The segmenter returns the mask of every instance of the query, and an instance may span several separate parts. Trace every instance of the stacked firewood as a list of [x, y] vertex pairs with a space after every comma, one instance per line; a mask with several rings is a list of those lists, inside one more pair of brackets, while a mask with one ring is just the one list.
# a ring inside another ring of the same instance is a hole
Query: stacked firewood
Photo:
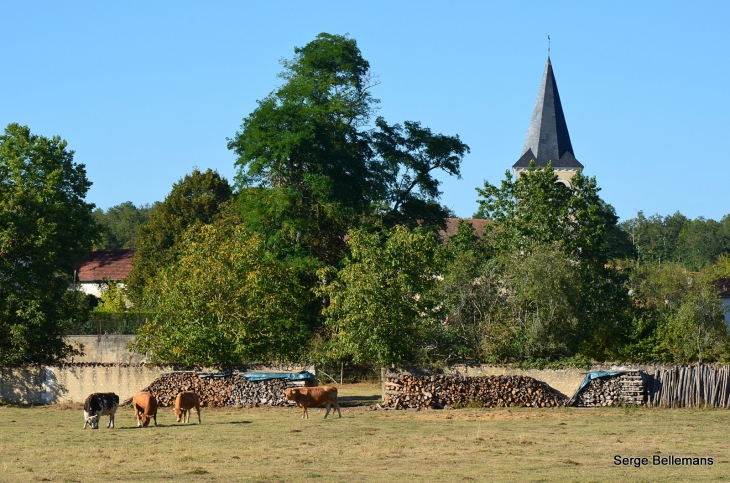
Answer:
[[385, 392], [384, 407], [396, 409], [421, 409], [430, 408], [441, 409], [449, 407], [509, 407], [518, 406], [547, 408], [565, 405], [566, 398], [544, 383], [529, 377], [517, 375], [478, 377], [464, 377], [444, 375], [420, 376], [392, 373], [385, 376]]
[[591, 380], [581, 391], [575, 401], [575, 405], [583, 407], [596, 407], [611, 406], [621, 404], [630, 404], [641, 405], [645, 403], [645, 395], [644, 384], [638, 371], [617, 375], [603, 377]]
[[225, 406], [282, 406], [295, 404], [285, 399], [284, 390], [289, 387], [299, 387], [310, 385], [309, 380], [293, 381], [281, 379], [269, 379], [261, 381], [249, 381], [241, 374], [218, 376], [213, 376], [191, 372], [177, 372], [162, 375], [143, 390], [153, 394], [161, 406], [172, 406], [178, 393], [184, 391], [194, 391], [199, 396], [202, 406], [218, 407]]

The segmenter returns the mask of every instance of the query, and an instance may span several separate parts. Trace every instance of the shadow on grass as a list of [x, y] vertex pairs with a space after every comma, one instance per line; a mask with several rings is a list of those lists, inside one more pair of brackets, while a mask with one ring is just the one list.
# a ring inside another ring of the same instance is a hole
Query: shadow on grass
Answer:
[[373, 394], [375, 395], [363, 396], [342, 396], [338, 398], [339, 404], [343, 407], [353, 407], [369, 405], [373, 405], [379, 402], [380, 398], [380, 394]]

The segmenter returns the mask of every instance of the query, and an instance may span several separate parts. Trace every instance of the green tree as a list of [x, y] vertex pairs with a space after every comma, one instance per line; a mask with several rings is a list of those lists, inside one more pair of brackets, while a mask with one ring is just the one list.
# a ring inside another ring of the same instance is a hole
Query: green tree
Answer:
[[484, 189], [476, 189], [483, 199], [478, 200], [480, 207], [475, 216], [494, 220], [487, 228], [487, 233], [500, 257], [509, 256], [525, 257], [541, 246], [560, 246], [564, 254], [559, 260], [570, 260], [576, 269], [570, 271], [576, 289], [572, 294], [577, 298], [571, 302], [574, 312], [579, 314], [577, 326], [573, 328], [574, 340], [567, 346], [575, 348], [578, 341], [581, 353], [587, 357], [606, 358], [627, 338], [625, 276], [610, 263], [612, 257], [621, 251], [615, 247], [617, 218], [613, 209], [601, 199], [595, 178], [589, 178], [579, 172], [571, 178], [572, 189], [559, 182], [550, 165], [540, 168], [531, 163], [527, 171], [513, 179], [508, 171], [500, 187], [485, 182]]
[[727, 252], [730, 245], [721, 223], [714, 220], [699, 217], [693, 220], [687, 220], [684, 224], [677, 239], [674, 258], [692, 271], [699, 271], [713, 264], [719, 255]]
[[454, 215], [437, 201], [442, 193], [439, 191], [440, 181], [433, 176], [433, 171], [440, 170], [452, 176], [460, 177], [460, 165], [465, 154], [469, 152], [469, 147], [461, 141], [459, 137], [433, 133], [429, 128], [423, 127], [418, 122], [406, 121], [403, 126], [396, 124], [391, 126], [380, 116], [376, 121], [376, 129], [371, 131], [372, 146], [377, 156], [375, 167], [380, 175], [381, 192], [377, 200], [380, 211], [389, 225], [404, 224], [414, 227], [420, 225], [443, 226], [444, 218]]
[[483, 190], [477, 187], [479, 208], [474, 217], [494, 220], [489, 228], [500, 231], [495, 240], [501, 250], [528, 250], [533, 246], [558, 242], [563, 243], [568, 253], [580, 259], [601, 262], [606, 262], [612, 249], [606, 242], [611, 229], [616, 226], [617, 218], [612, 208], [601, 200], [595, 177], [586, 177], [580, 171], [571, 178], [572, 189], [559, 182], [550, 164], [543, 168], [537, 167], [531, 162], [528, 170], [515, 178], [507, 171], [500, 188], [485, 181]]
[[91, 183], [87, 178], [84, 165], [73, 162], [74, 152], [67, 149], [67, 143], [57, 136], [50, 138], [32, 134], [28, 127], [10, 123], [0, 137], [0, 364], [29, 363], [53, 363], [73, 353], [73, 349], [63, 341], [62, 337], [75, 318], [85, 317], [84, 298], [69, 289], [74, 263], [90, 251], [99, 230], [92, 217], [93, 205], [86, 202], [85, 198]]
[[282, 62], [285, 69], [280, 75], [285, 83], [258, 103], [258, 107], [244, 120], [240, 130], [227, 146], [237, 154], [238, 177], [237, 184], [240, 190], [241, 212], [247, 226], [263, 235], [268, 246], [282, 257], [311, 257], [320, 265], [337, 265], [347, 250], [344, 240], [347, 231], [374, 217], [384, 217], [387, 223], [406, 223], [414, 225], [418, 219], [440, 224], [448, 211], [437, 203], [439, 182], [432, 176], [437, 169], [458, 177], [461, 159], [468, 149], [458, 138], [436, 134], [414, 122], [391, 126], [381, 119], [377, 119], [375, 128], [367, 129], [378, 102], [369, 92], [376, 82], [354, 39], [323, 33], [304, 47], [295, 49], [295, 58]]
[[627, 357], [636, 360], [663, 360], [681, 363], [706, 360], [717, 360], [726, 357], [729, 339], [727, 326], [723, 318], [723, 307], [719, 296], [720, 290], [717, 280], [729, 274], [727, 258], [701, 273], [690, 272], [677, 262], [646, 262], [632, 267], [630, 280], [634, 310], [634, 325], [633, 342], [622, 351]]
[[580, 275], [577, 264], [565, 255], [565, 251], [559, 243], [534, 246], [530, 252], [504, 251], [494, 257], [474, 256], [482, 251], [477, 244], [474, 249], [459, 250], [449, 263], [440, 286], [443, 295], [442, 304], [447, 315], [443, 327], [445, 331], [444, 338], [451, 345], [449, 353], [453, 358], [481, 362], [500, 362], [552, 360], [577, 354], [581, 340], [578, 336], [580, 308]]
[[329, 303], [323, 312], [326, 318], [325, 326], [328, 334], [330, 358], [386, 365], [422, 360], [429, 351], [431, 326], [434, 320], [433, 313], [438, 304], [434, 296], [437, 269], [435, 265], [437, 242], [433, 233], [419, 230], [412, 231], [402, 226], [397, 226], [389, 231], [371, 231], [357, 229], [350, 232], [348, 242], [350, 252], [342, 269], [337, 272], [334, 268], [324, 269], [318, 273], [323, 283], [317, 289], [318, 294], [325, 297]]
[[177, 260], [162, 268], [145, 289], [145, 295], [156, 308], [154, 317], [139, 330], [132, 347], [139, 352], [151, 351], [153, 361], [188, 365], [203, 364], [232, 364], [261, 361], [287, 360], [298, 358], [309, 334], [308, 328], [303, 322], [303, 310], [311, 295], [299, 285], [291, 269], [285, 268], [266, 254], [261, 238], [248, 232], [234, 219], [224, 218], [212, 224], [190, 227], [182, 238]]
[[127, 287], [132, 301], [138, 304], [142, 302], [142, 293], [147, 283], [163, 268], [176, 260], [178, 251], [178, 242], [189, 226], [210, 223], [219, 212], [223, 204], [231, 198], [232, 191], [227, 181], [216, 172], [209, 169], [204, 172], [194, 168], [193, 172], [174, 184], [171, 191], [162, 203], [157, 204], [150, 216], [150, 221], [139, 228], [138, 248], [132, 263], [132, 270], [127, 279]]
[[679, 212], [665, 217], [656, 214], [647, 218], [641, 210], [636, 217], [622, 222], [620, 226], [628, 235], [635, 249], [637, 258], [641, 261], [662, 263], [666, 261], [677, 261], [676, 248], [680, 233], [688, 219]]
[[105, 212], [99, 208], [93, 211], [93, 216], [97, 224], [101, 226], [103, 231], [101, 239], [95, 244], [94, 249], [106, 249], [137, 248], [137, 243], [140, 227], [149, 221], [151, 213], [155, 207], [148, 204], [137, 207], [130, 201], [128, 201], [112, 207]]
[[129, 304], [126, 291], [122, 285], [111, 280], [107, 280], [106, 286], [102, 288], [100, 300], [93, 311], [99, 313], [112, 313], [117, 314], [127, 312]]

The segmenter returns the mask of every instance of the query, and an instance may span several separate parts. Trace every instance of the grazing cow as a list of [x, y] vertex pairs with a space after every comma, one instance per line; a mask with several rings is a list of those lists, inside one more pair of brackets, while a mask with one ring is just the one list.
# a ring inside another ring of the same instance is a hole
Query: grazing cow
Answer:
[[308, 419], [308, 413], [307, 408], [311, 406], [317, 406], [326, 405], [326, 412], [324, 418], [327, 418], [332, 404], [337, 410], [340, 418], [342, 418], [337, 396], [337, 388], [333, 386], [325, 386], [321, 387], [312, 387], [290, 388], [285, 390], [286, 398], [295, 402], [299, 407], [303, 408], [303, 413], [302, 418]]
[[189, 423], [191, 409], [195, 408], [199, 420], [199, 424], [201, 424], [200, 408], [200, 404], [198, 396], [194, 391], [185, 391], [178, 394], [175, 401], [174, 411], [175, 413], [177, 422]]
[[85, 421], [83, 429], [86, 429], [87, 423], [93, 429], [98, 429], [100, 417], [104, 415], [109, 415], [109, 421], [107, 428], [114, 428], [114, 417], [119, 405], [119, 396], [114, 393], [94, 393], [88, 396], [84, 404], [84, 417]]
[[157, 426], [156, 417], [158, 405], [154, 396], [147, 392], [138, 392], [133, 398], [132, 405], [135, 412], [135, 420], [137, 423], [137, 427], [146, 427], [149, 425], [150, 419], [153, 419], [155, 426]]

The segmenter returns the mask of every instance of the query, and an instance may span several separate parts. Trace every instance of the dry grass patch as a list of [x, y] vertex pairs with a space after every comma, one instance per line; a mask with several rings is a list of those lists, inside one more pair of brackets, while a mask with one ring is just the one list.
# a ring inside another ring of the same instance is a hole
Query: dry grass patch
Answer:
[[[203, 409], [201, 426], [176, 424], [170, 410], [163, 409], [157, 419], [161, 426], [139, 429], [134, 426], [132, 409], [123, 407], [117, 414], [117, 429], [83, 430], [82, 406], [19, 407], [1, 406], [0, 417], [0, 482], [52, 481], [197, 482], [312, 482], [432, 481], [441, 482], [484, 481], [526, 482], [655, 481], [722, 481], [730, 471], [730, 444], [725, 433], [730, 421], [730, 411], [668, 410], [611, 408], [592, 410], [570, 409], [469, 409], [449, 411], [370, 411], [362, 407], [343, 407], [343, 418], [322, 419], [325, 410], [310, 410], [310, 420], [301, 420], [298, 408]], [[707, 467], [617, 467], [612, 463], [615, 455], [651, 457], [655, 454], [714, 457], [715, 465]], [[340, 388], [340, 397], [357, 396], [377, 399], [379, 386], [367, 384]]]

